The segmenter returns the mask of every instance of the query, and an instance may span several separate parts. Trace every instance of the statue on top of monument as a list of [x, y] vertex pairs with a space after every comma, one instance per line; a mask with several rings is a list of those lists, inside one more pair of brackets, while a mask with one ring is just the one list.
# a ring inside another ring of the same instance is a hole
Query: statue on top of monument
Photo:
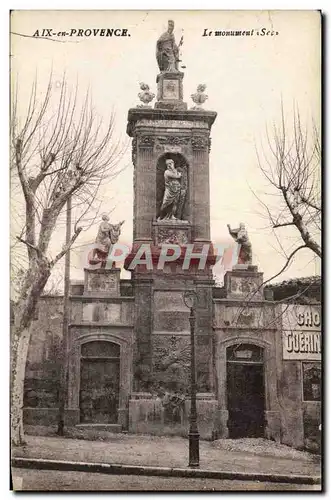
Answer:
[[238, 228], [232, 230], [229, 224], [227, 226], [230, 234], [233, 238], [240, 246], [239, 254], [238, 259], [238, 264], [252, 265], [252, 246], [248, 236], [248, 234], [244, 223], [240, 223]]
[[190, 109], [194, 110], [202, 110], [202, 104], [208, 99], [208, 95], [204, 93], [206, 89], [206, 85], [204, 84], [200, 84], [197, 86], [197, 90], [194, 94], [190, 94], [192, 99], [195, 104], [196, 105]]
[[138, 96], [140, 100], [145, 104], [141, 105], [138, 105], [138, 107], [150, 107], [149, 104], [154, 98], [155, 96], [155, 94], [150, 91], [150, 89], [149, 85], [143, 82], [142, 82], [139, 84], [141, 89], [143, 92], [138, 93]]
[[174, 30], [174, 21], [170, 20], [168, 22], [168, 30], [160, 36], [157, 41], [156, 48], [156, 57], [159, 68], [161, 72], [178, 72], [179, 52], [179, 48], [183, 42], [183, 35], [177, 47], [175, 39], [173, 32]]
[[109, 223], [109, 218], [107, 214], [102, 214], [102, 222], [100, 223], [96, 239], [95, 241], [96, 245], [89, 263], [93, 265], [101, 262], [101, 267], [104, 268], [106, 264], [111, 245], [114, 245], [118, 240], [121, 233], [121, 227], [125, 221], [122, 221], [117, 224], [113, 224]]
[[178, 171], [175, 166], [174, 160], [170, 159], [165, 159], [166, 169], [164, 172], [164, 183], [165, 185], [163, 199], [158, 220], [179, 220], [177, 216], [179, 206], [182, 212], [182, 207], [186, 193], [186, 186], [182, 186], [181, 179], [182, 181], [182, 172]]

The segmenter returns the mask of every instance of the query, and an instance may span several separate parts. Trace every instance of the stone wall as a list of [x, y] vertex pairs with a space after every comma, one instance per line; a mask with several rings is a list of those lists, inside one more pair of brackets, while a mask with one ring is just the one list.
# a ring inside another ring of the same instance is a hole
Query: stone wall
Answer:
[[[56, 418], [56, 410], [58, 403], [58, 393], [61, 365], [60, 357], [62, 336], [63, 297], [58, 297], [45, 296], [40, 299], [36, 316], [37, 319], [33, 321], [31, 328], [31, 339], [29, 347], [28, 354], [25, 377], [24, 409], [25, 422], [31, 422], [31, 413], [36, 415], [35, 424], [40, 421], [48, 423]], [[34, 413], [29, 408], [36, 409]]]
[[[129, 403], [129, 431], [135, 433], [145, 433], [157, 435], [180, 435], [187, 438], [189, 428], [190, 398], [183, 398], [179, 404], [170, 404], [168, 395], [165, 397], [154, 397], [148, 393], [133, 393]], [[215, 418], [217, 414], [217, 401], [208, 394], [197, 394], [197, 404], [198, 424], [199, 434], [202, 439], [213, 439], [216, 425]]]
[[[70, 308], [69, 342], [68, 404], [66, 406], [66, 421], [69, 426], [79, 423], [80, 350], [84, 342], [99, 340], [108, 340], [119, 345], [121, 354], [119, 413], [119, 423], [127, 429], [128, 422], [128, 403], [132, 381], [132, 359], [134, 304], [133, 298], [129, 296], [122, 297], [82, 296], [75, 295], [70, 301]], [[56, 423], [58, 412], [58, 395], [62, 363], [61, 352], [63, 309], [63, 297], [44, 296], [40, 300], [35, 320], [32, 324], [32, 330], [26, 369], [24, 404], [24, 418], [26, 423], [47, 425]]]

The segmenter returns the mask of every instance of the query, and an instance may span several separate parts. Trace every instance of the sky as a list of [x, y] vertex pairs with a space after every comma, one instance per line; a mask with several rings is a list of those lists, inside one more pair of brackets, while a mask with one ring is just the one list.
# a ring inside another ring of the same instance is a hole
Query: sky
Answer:
[[[13, 84], [18, 81], [23, 114], [32, 83], [37, 74], [39, 92], [41, 97], [52, 69], [55, 94], [65, 71], [67, 83], [73, 88], [78, 80], [80, 96], [90, 87], [96, 114], [105, 120], [115, 112], [115, 136], [128, 147], [121, 161], [122, 173], [101, 191], [102, 212], [110, 212], [113, 223], [125, 219], [120, 241], [129, 245], [132, 239], [133, 193], [133, 166], [131, 162], [130, 140], [126, 135], [128, 109], [138, 105], [139, 82], [147, 82], [155, 94], [158, 69], [155, 57], [155, 41], [167, 28], [168, 18], [175, 21], [175, 37], [178, 42], [183, 34], [182, 61], [184, 68], [184, 99], [190, 108], [192, 104], [190, 97], [200, 83], [206, 83], [208, 98], [204, 108], [218, 112], [211, 131], [210, 180], [211, 237], [213, 241], [231, 243], [227, 230], [227, 222], [236, 227], [242, 220], [246, 225], [253, 246], [253, 261], [267, 278], [277, 273], [285, 261], [277, 249], [277, 242], [267, 226], [263, 208], [255, 195], [266, 201], [267, 185], [258, 167], [256, 150], [266, 145], [266, 128], [280, 121], [280, 104], [282, 99], [286, 120], [291, 121], [294, 101], [298, 107], [304, 122], [320, 121], [320, 56], [320, 18], [318, 12], [310, 11], [148, 11], [17, 11], [12, 14], [11, 67]], [[89, 37], [62, 39], [58, 42], [31, 37], [35, 32], [49, 27], [56, 31], [95, 28], [123, 28], [128, 30], [130, 37]], [[319, 272], [319, 264], [310, 252], [301, 251], [290, 267], [279, 279], [311, 275]], [[76, 279], [82, 278], [82, 259], [83, 245], [94, 241], [98, 229], [95, 225], [82, 234], [72, 254], [71, 278]], [[273, 36], [231, 37], [203, 37], [204, 30], [257, 30], [264, 28], [279, 33]], [[280, 238], [289, 249], [295, 242], [297, 237], [293, 228], [283, 228], [279, 234]], [[51, 251], [55, 253], [64, 239], [64, 227], [59, 223], [56, 236], [52, 242]]]

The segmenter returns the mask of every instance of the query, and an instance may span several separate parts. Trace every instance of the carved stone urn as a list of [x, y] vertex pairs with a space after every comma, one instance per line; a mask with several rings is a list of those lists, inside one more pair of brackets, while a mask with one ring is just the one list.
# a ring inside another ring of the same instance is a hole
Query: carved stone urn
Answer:
[[144, 83], [140, 83], [140, 87], [143, 92], [140, 92], [138, 95], [139, 98], [144, 104], [136, 106], [140, 108], [145, 107], [152, 107], [148, 104], [155, 98], [155, 94], [150, 91], [149, 85], [148, 85]]
[[190, 109], [195, 110], [202, 110], [202, 104], [208, 99], [208, 95], [204, 93], [206, 86], [205, 84], [199, 84], [197, 88], [197, 92], [191, 95], [192, 100], [196, 104]]

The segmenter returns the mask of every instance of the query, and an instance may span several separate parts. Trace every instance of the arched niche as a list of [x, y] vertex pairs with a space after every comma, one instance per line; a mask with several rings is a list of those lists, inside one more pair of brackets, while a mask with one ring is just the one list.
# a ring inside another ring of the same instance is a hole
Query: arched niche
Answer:
[[156, 173], [156, 218], [160, 217], [159, 216], [164, 194], [165, 187], [164, 178], [164, 174], [166, 167], [166, 160], [171, 158], [174, 162], [177, 170], [182, 173], [181, 183], [182, 185], [182, 192], [181, 196], [182, 200], [179, 204], [176, 215], [177, 219], [190, 221], [189, 187], [189, 165], [185, 157], [179, 153], [166, 153], [159, 157], [157, 162]]

